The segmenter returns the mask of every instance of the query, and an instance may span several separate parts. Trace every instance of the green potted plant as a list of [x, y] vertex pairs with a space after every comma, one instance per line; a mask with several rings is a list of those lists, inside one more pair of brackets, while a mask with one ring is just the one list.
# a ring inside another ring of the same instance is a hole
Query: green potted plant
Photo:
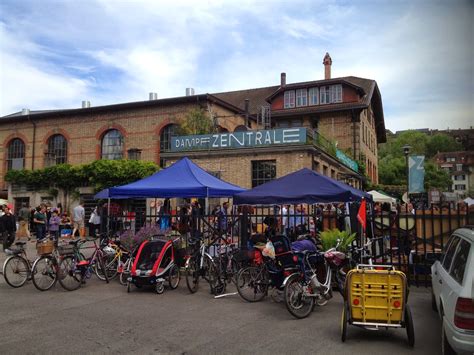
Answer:
[[321, 241], [324, 251], [326, 251], [337, 246], [338, 242], [339, 242], [338, 250], [343, 252], [347, 251], [347, 249], [352, 243], [355, 239], [357, 233], [352, 233], [352, 234], [347, 231], [341, 231], [336, 228], [324, 231], [323, 231], [320, 236]]

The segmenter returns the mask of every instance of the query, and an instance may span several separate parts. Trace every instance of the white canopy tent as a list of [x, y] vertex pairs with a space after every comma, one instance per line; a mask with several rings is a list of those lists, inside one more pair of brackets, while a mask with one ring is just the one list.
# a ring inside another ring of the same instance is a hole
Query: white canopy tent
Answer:
[[396, 204], [397, 200], [396, 198], [390, 196], [383, 193], [381, 193], [375, 190], [373, 190], [368, 192], [372, 197], [374, 202], [388, 203], [392, 204]]
[[474, 204], [474, 199], [470, 197], [467, 198], [463, 200], [468, 206], [469, 206]]

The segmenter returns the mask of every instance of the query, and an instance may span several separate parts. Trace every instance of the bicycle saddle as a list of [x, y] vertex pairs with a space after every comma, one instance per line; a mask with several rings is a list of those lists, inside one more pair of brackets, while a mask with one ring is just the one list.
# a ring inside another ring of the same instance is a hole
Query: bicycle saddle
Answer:
[[18, 246], [22, 246], [26, 244], [26, 242], [15, 242], [14, 244]]
[[77, 245], [80, 241], [81, 243], [81, 239], [77, 239], [77, 240], [68, 241], [70, 242], [67, 244], [72, 245], [78, 246]]

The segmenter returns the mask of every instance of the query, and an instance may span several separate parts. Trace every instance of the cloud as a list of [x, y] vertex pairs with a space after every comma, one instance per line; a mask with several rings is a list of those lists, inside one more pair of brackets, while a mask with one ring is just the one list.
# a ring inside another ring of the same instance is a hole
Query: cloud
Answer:
[[62, 71], [52, 68], [50, 64], [35, 60], [38, 54], [42, 52], [42, 48], [24, 38], [19, 38], [12, 34], [1, 23], [0, 28], [0, 63], [0, 91], [2, 92], [0, 102], [0, 113], [7, 114], [18, 111], [23, 108], [38, 109], [50, 109], [78, 107], [81, 99], [86, 93], [89, 85], [87, 80], [65, 75]]
[[71, 2], [54, 2], [55, 11], [48, 10], [48, 2], [4, 0], [0, 5], [0, 42], [1, 55], [0, 84], [3, 92], [0, 104], [0, 116], [27, 106], [41, 109], [76, 107], [82, 99], [89, 99], [96, 105], [145, 100], [149, 91], [158, 92], [160, 98], [184, 95], [184, 87], [194, 87], [197, 93], [214, 92], [277, 85], [280, 72], [286, 72], [288, 82], [315, 80], [323, 78], [322, 58], [327, 50], [333, 58], [333, 77], [351, 75], [376, 79], [382, 93], [387, 128], [397, 131], [406, 127], [423, 127], [444, 128], [448, 114], [451, 127], [466, 126], [466, 118], [472, 111], [472, 91], [472, 29], [470, 23], [473, 7], [467, 3], [387, 2], [352, 3], [343, 1], [278, 1], [266, 2], [249, 0], [224, 2], [216, 0], [202, 2], [178, 0], [172, 2], [89, 0], [84, 7]]

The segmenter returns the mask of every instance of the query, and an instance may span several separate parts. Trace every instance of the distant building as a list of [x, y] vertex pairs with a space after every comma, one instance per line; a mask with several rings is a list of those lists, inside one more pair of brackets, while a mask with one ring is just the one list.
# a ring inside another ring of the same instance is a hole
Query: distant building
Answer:
[[452, 191], [458, 195], [458, 197], [464, 197], [473, 193], [474, 187], [474, 151], [461, 151], [457, 152], [450, 152], [438, 153], [434, 158], [437, 165], [442, 169], [446, 171], [450, 174], [452, 181]]

